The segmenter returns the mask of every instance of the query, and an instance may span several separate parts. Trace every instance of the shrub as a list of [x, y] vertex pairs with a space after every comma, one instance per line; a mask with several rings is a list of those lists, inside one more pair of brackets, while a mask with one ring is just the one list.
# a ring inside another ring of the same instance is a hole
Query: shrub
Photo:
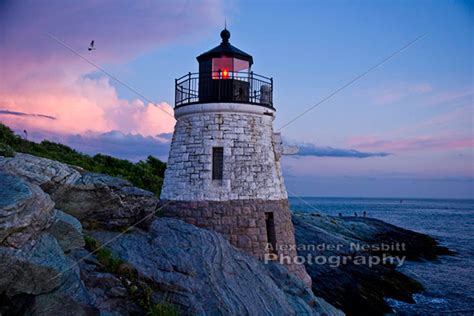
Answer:
[[8, 145], [4, 143], [0, 143], [0, 156], [9, 157], [13, 157], [15, 153], [13, 149]]

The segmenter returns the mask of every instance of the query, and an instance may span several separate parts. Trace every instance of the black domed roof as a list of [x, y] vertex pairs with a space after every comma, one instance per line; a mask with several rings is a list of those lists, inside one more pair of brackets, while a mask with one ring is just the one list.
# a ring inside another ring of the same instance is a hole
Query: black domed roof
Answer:
[[210, 50], [202, 54], [197, 57], [198, 62], [199, 62], [213, 58], [225, 56], [228, 57], [235, 57], [249, 62], [249, 66], [253, 64], [253, 60], [252, 56], [237, 48], [229, 43], [230, 33], [226, 28], [220, 34], [222, 40], [221, 44]]
[[220, 35], [222, 39], [223, 42], [228, 42], [230, 37], [230, 33], [227, 29], [223, 29], [225, 30], [221, 31]]

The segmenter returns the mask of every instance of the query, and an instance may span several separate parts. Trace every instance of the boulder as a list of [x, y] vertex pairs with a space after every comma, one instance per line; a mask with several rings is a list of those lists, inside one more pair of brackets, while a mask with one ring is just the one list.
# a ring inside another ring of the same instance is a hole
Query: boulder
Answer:
[[0, 245], [5, 246], [19, 248], [52, 224], [52, 219], [54, 214], [53, 210], [54, 204], [50, 197], [46, 194], [36, 185], [25, 181], [19, 177], [0, 172]]
[[20, 249], [16, 249], [9, 247], [0, 247], [0, 292], [12, 296], [19, 294], [30, 294], [35, 295], [50, 292], [62, 285], [65, 280], [71, 271], [69, 263], [55, 239], [50, 235], [43, 232], [33, 244], [27, 244]]
[[63, 212], [59, 210], [55, 210], [55, 215], [53, 219], [54, 222], [48, 230], [49, 233], [55, 237], [64, 252], [68, 252], [75, 249], [83, 248], [85, 244], [84, 239], [82, 233], [82, 226], [80, 222], [74, 217]]
[[3, 304], [0, 308], [0, 313], [5, 315], [18, 313], [18, 306], [15, 306], [20, 299], [26, 310], [22, 310], [21, 314], [30, 315], [93, 315], [94, 310], [98, 316], [98, 309], [94, 307], [86, 288], [82, 282], [76, 262], [65, 256], [62, 250], [54, 237], [47, 233], [43, 233], [31, 244], [26, 244], [20, 250], [9, 247], [0, 247], [0, 295], [5, 296], [4, 300], [11, 303]]
[[140, 278], [151, 284], [151, 288], [156, 289], [154, 298], [159, 302], [166, 301], [177, 307], [181, 313], [197, 315], [270, 315], [274, 314], [285, 315], [338, 315], [342, 313], [314, 295], [302, 282], [291, 274], [283, 266], [273, 263], [267, 265], [233, 247], [219, 234], [190, 225], [176, 219], [160, 218], [154, 221], [148, 231], [137, 229], [125, 234], [102, 231], [91, 231], [92, 236], [111, 249], [113, 253], [135, 268]]
[[72, 215], [77, 218], [87, 227], [101, 227], [107, 229], [116, 229], [125, 228], [138, 223], [144, 226], [148, 225], [153, 220], [153, 216], [158, 204], [158, 200], [153, 193], [132, 186], [130, 182], [117, 178], [95, 173], [85, 173], [82, 177], [61, 189], [50, 193], [52, 198], [56, 202], [56, 206], [65, 212]]
[[42, 188], [51, 190], [63, 185], [66, 185], [73, 182], [77, 179], [81, 177], [81, 174], [71, 166], [56, 161], [27, 154], [17, 153], [15, 156], [10, 158], [0, 157], [0, 169], [8, 173], [16, 175], [28, 180], [30, 182], [42, 187]]
[[84, 243], [81, 232], [82, 228], [79, 222], [71, 216], [54, 210], [54, 202], [35, 184], [29, 182], [17, 176], [0, 172], [0, 301], [0, 314], [55, 315], [78, 315], [86, 313], [90, 314], [95, 308], [91, 306], [87, 290], [81, 280], [78, 267], [76, 262], [66, 257], [63, 251], [82, 247]]
[[51, 196], [52, 200], [56, 203], [56, 207], [80, 220], [83, 224], [89, 227], [101, 227], [107, 229], [122, 229], [138, 223], [145, 226], [152, 222], [152, 218], [158, 204], [158, 199], [153, 193], [134, 187], [131, 183], [122, 179], [101, 174], [86, 172], [78, 172], [77, 168], [49, 159], [19, 153], [11, 158], [0, 157], [0, 169], [7, 173], [17, 175], [39, 186]]

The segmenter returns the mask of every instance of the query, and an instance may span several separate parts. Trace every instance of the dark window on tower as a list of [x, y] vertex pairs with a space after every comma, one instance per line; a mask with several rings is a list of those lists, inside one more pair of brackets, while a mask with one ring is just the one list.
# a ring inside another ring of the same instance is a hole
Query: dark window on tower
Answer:
[[269, 253], [276, 254], [277, 254], [276, 243], [276, 236], [273, 212], [266, 212], [265, 215], [266, 230], [267, 236], [268, 245]]
[[212, 158], [212, 179], [215, 180], [219, 180], [223, 179], [223, 147], [213, 147]]

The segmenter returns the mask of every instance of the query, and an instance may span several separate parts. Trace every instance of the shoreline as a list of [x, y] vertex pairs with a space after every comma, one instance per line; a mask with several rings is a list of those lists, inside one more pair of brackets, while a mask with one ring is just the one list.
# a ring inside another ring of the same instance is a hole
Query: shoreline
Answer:
[[[440, 245], [433, 237], [390, 224], [378, 219], [367, 217], [324, 215], [302, 211], [293, 211], [293, 222], [295, 226], [296, 239], [298, 244], [320, 244], [338, 246], [313, 251], [308, 248], [300, 247], [298, 254], [304, 256], [311, 255], [325, 256], [329, 258], [345, 258], [349, 256], [364, 258], [402, 257], [409, 261], [416, 261], [420, 262], [437, 260], [440, 256], [455, 255], [454, 252]], [[305, 267], [313, 280], [313, 292], [344, 312], [348, 315], [369, 314], [381, 314], [393, 312], [392, 308], [385, 300], [392, 299], [407, 303], [415, 303], [412, 295], [423, 292], [424, 288], [420, 281], [408, 276], [397, 270], [397, 266], [386, 262], [380, 262], [374, 266], [366, 263], [358, 264], [354, 260], [331, 265], [329, 261], [323, 264], [305, 263]], [[405, 247], [394, 247], [387, 249], [374, 249], [374, 245], [394, 244]], [[348, 252], [350, 244], [365, 245], [360, 250], [354, 249]]]

